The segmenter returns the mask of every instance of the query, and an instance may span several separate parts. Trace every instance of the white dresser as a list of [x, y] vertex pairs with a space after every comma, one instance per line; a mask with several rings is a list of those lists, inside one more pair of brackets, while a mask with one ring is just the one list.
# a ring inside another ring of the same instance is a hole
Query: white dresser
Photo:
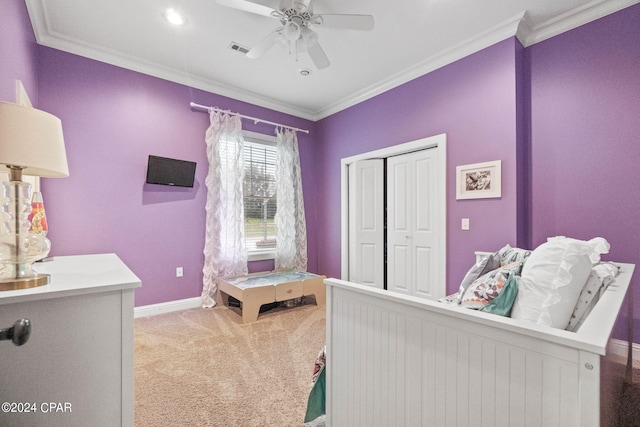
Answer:
[[10, 341], [0, 341], [0, 426], [134, 426], [134, 289], [141, 286], [140, 279], [114, 254], [90, 255], [56, 257], [51, 261], [34, 264], [37, 272], [51, 274], [51, 284], [33, 289], [0, 292], [0, 328], [8, 328], [22, 317], [31, 321], [31, 336], [23, 346], [16, 346]]

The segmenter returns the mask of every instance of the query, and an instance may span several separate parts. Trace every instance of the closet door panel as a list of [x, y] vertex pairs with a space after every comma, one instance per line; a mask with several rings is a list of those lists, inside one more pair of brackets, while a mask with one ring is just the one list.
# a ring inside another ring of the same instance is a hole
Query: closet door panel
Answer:
[[415, 182], [414, 180], [415, 193], [414, 197], [416, 202], [415, 207], [415, 231], [422, 233], [431, 233], [433, 228], [433, 168], [434, 166], [431, 158], [425, 158], [415, 161]]
[[382, 159], [371, 159], [357, 162], [349, 166], [349, 276], [348, 280], [382, 289], [384, 285], [384, 218], [384, 163]]
[[416, 247], [414, 251], [416, 284], [415, 282], [415, 295], [421, 297], [433, 299], [432, 285], [433, 281], [432, 277], [434, 268], [432, 264], [433, 255], [431, 247]]
[[413, 187], [415, 191], [414, 196], [415, 202], [413, 239], [414, 245], [413, 252], [414, 256], [415, 290], [415, 295], [427, 298], [435, 298], [437, 294], [435, 290], [445, 285], [438, 283], [438, 235], [435, 224], [438, 218], [436, 200], [438, 180], [436, 159], [437, 154], [436, 150], [423, 150], [412, 155], [415, 170]]
[[388, 284], [388, 290], [408, 294], [412, 294], [411, 277], [411, 248], [407, 245], [395, 244], [389, 254], [389, 259], [393, 259], [394, 262], [388, 266], [388, 276], [387, 280]]
[[361, 269], [359, 273], [360, 279], [360, 283], [364, 284], [368, 284], [375, 287], [377, 281], [375, 263], [377, 262], [378, 250], [377, 245], [364, 243], [360, 245], [361, 259]]
[[392, 157], [387, 160], [387, 201], [388, 221], [387, 234], [389, 250], [388, 259], [388, 289], [426, 298], [436, 298], [436, 289], [445, 284], [438, 284], [438, 235], [435, 225], [439, 219], [437, 213], [437, 189], [438, 181], [437, 150], [429, 149]]
[[396, 158], [389, 159], [388, 167], [391, 174], [388, 179], [388, 186], [391, 190], [388, 194], [388, 220], [392, 231], [398, 235], [399, 240], [411, 233], [410, 222], [409, 217], [411, 208], [409, 199], [410, 173], [410, 165], [405, 162], [399, 163]]
[[412, 190], [411, 165], [403, 155], [387, 159], [387, 243], [388, 247], [387, 268], [387, 286], [388, 290], [409, 294], [413, 292], [411, 285], [413, 279], [411, 269], [412, 259], [412, 226], [411, 222], [412, 206], [411, 194]]

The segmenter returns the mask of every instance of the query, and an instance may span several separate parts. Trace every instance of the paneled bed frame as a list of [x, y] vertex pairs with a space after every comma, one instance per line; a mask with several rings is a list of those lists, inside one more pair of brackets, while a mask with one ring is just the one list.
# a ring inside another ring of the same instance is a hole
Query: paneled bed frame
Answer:
[[617, 263], [621, 268], [619, 276], [607, 289], [577, 332], [570, 332], [459, 307], [401, 295], [335, 279], [327, 279], [327, 425], [335, 427], [372, 426], [462, 426], [472, 425], [493, 426], [597, 426], [610, 424], [606, 417], [611, 416], [612, 386], [605, 380], [608, 363], [604, 359], [608, 342], [629, 285], [634, 265]]

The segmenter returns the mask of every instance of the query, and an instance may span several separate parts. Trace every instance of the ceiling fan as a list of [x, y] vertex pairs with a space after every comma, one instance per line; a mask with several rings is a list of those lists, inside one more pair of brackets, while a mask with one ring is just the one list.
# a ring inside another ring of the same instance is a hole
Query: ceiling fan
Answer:
[[374, 18], [370, 15], [346, 14], [314, 14], [311, 0], [280, 0], [279, 9], [274, 9], [264, 5], [244, 0], [217, 0], [218, 4], [261, 15], [278, 19], [281, 25], [245, 54], [250, 58], [257, 58], [261, 56], [277, 43], [287, 46], [290, 54], [296, 55], [300, 52], [307, 52], [318, 69], [322, 69], [330, 66], [330, 61], [318, 41], [318, 34], [309, 27], [313, 25], [342, 29], [359, 30], [363, 31], [372, 30], [374, 26]]

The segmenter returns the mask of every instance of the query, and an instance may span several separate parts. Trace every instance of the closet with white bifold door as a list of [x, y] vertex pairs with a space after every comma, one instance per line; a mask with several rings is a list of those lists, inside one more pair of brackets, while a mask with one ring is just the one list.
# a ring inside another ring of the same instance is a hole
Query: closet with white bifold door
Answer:
[[342, 276], [346, 280], [399, 293], [431, 299], [442, 298], [446, 292], [446, 198], [445, 194], [446, 178], [446, 134], [436, 136], [351, 157], [342, 160], [342, 213], [343, 217]]

